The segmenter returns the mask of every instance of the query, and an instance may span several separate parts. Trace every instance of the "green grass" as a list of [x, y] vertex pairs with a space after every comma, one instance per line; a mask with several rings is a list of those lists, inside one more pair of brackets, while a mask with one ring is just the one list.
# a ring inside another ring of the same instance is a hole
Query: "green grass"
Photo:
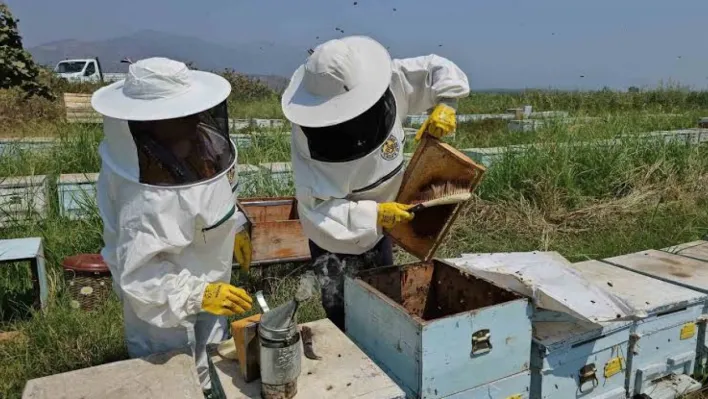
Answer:
[[[708, 229], [708, 147], [627, 139], [619, 144], [607, 147], [549, 145], [521, 154], [509, 154], [488, 171], [473, 203], [465, 209], [438, 255], [447, 257], [472, 252], [555, 250], [573, 261], [617, 255], [652, 248], [659, 248], [700, 238]], [[112, 298], [98, 311], [86, 312], [69, 309], [64, 293], [60, 264], [64, 257], [83, 252], [97, 252], [101, 247], [101, 223], [94, 205], [88, 204], [91, 217], [77, 222], [59, 217], [55, 200], [49, 218], [26, 225], [15, 225], [0, 231], [0, 238], [43, 236], [53, 292], [52, 304], [46, 313], [24, 314], [28, 290], [27, 270], [21, 267], [0, 268], [0, 330], [21, 332], [27, 339], [0, 343], [0, 398], [18, 398], [27, 379], [126, 358], [120, 305]], [[544, 142], [572, 143], [656, 130], [692, 127], [707, 106], [700, 94], [666, 91], [663, 97], [649, 93], [626, 95], [595, 93], [500, 95], [475, 95], [464, 102], [461, 112], [498, 112], [508, 107], [530, 103], [536, 108], [572, 110], [579, 115], [602, 115], [600, 120], [582, 124], [552, 124], [535, 133], [509, 134], [503, 121], [488, 121], [461, 125], [451, 143], [462, 148]], [[101, 134], [99, 127], [56, 124], [43, 127], [54, 126], [62, 140], [61, 145], [47, 153], [18, 152], [11, 156], [0, 156], [0, 176], [97, 172], [100, 162], [96, 150]], [[249, 291], [264, 290], [275, 305], [291, 297], [300, 274], [307, 270], [307, 265], [280, 265], [264, 269], [255, 269], [248, 277], [235, 273], [232, 280]], [[289, 140], [282, 135], [255, 136], [252, 147], [239, 152], [240, 163], [289, 161]], [[293, 194], [293, 184], [280, 185], [265, 175], [257, 175], [243, 196]], [[299, 321], [315, 320], [324, 316], [316, 298], [300, 309]], [[244, 112], [267, 112], [273, 101], [240, 106]], [[682, 114], [678, 116], [648, 116], [655, 110]], [[397, 262], [412, 261], [410, 256], [398, 250]], [[28, 126], [12, 128], [27, 132]]]

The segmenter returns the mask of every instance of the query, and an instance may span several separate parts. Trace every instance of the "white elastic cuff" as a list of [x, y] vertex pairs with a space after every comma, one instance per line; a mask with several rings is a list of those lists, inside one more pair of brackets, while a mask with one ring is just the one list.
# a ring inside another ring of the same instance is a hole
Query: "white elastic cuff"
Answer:
[[201, 312], [202, 308], [202, 303], [206, 286], [208, 285], [205, 281], [200, 281], [195, 288], [192, 295], [188, 298], [186, 303], [187, 307], [186, 312], [187, 310], [188, 315], [193, 315]]
[[440, 98], [438, 102], [438, 103], [447, 105], [451, 107], [457, 111], [458, 107], [458, 100], [455, 98]]
[[360, 247], [368, 248], [374, 246], [380, 237], [380, 231], [377, 223], [378, 209], [378, 204], [374, 201], [365, 200], [354, 203], [356, 204], [352, 209], [350, 215], [351, 219], [357, 223], [352, 223], [352, 227], [360, 231], [366, 232], [359, 239], [357, 243]]

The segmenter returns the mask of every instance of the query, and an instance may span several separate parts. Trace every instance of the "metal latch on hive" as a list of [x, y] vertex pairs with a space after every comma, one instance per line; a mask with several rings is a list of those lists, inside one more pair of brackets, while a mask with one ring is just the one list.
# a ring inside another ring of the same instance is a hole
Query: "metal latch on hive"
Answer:
[[475, 332], [472, 336], [472, 349], [471, 356], [475, 356], [484, 354], [489, 352], [492, 350], [491, 337], [491, 333], [489, 329], [485, 329]]
[[583, 385], [588, 382], [592, 382], [592, 390], [599, 385], [599, 381], [596, 374], [596, 367], [594, 363], [587, 365], [583, 366], [579, 371], [579, 389], [581, 393], [587, 393], [583, 389]]

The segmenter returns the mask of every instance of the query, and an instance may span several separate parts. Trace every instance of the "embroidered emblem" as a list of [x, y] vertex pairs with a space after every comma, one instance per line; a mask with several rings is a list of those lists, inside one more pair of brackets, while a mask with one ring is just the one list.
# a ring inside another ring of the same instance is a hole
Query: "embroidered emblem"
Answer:
[[398, 140], [394, 135], [390, 135], [383, 144], [381, 148], [381, 157], [385, 160], [390, 161], [396, 159], [400, 152], [400, 145]]
[[227, 178], [231, 186], [233, 187], [235, 183], [236, 169], [236, 165], [233, 166], [227, 173]]

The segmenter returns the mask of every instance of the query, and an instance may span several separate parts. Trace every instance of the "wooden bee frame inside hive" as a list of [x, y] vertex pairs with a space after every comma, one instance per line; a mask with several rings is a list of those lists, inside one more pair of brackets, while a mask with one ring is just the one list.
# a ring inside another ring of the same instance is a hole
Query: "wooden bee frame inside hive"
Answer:
[[[450, 182], [461, 183], [472, 192], [477, 188], [486, 169], [473, 161], [463, 153], [433, 137], [424, 135], [406, 169], [401, 187], [395, 202], [406, 204], [413, 204], [419, 201], [420, 193], [432, 184], [443, 184]], [[429, 261], [434, 255], [459, 213], [463, 204], [456, 204], [429, 208], [416, 213], [414, 220], [408, 223], [401, 223], [392, 229], [385, 232], [403, 249], [424, 261]]]

